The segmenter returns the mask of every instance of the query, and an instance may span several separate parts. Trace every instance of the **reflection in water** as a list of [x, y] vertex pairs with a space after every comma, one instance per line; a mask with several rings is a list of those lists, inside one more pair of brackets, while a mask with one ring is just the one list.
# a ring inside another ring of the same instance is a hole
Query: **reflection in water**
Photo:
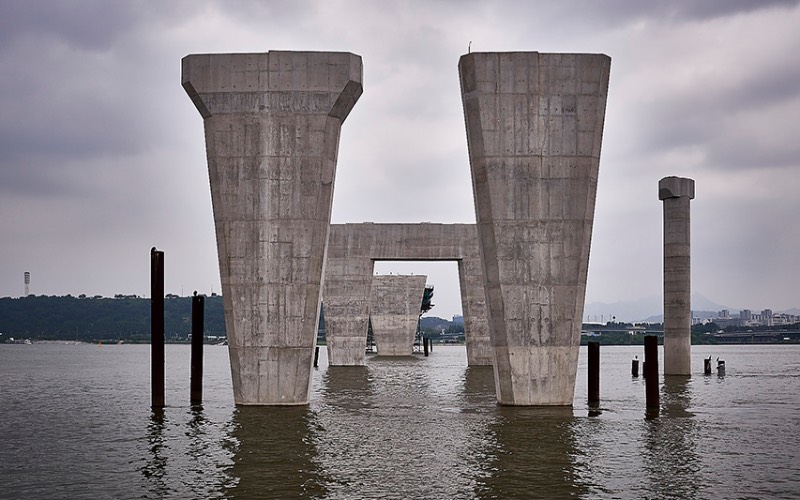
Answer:
[[[324, 430], [316, 436], [320, 467], [324, 469], [328, 480], [328, 499], [371, 498], [397, 499], [414, 498], [473, 499], [479, 479], [485, 475], [490, 433], [488, 429], [494, 414], [494, 403], [487, 409], [474, 404], [465, 404], [463, 352], [454, 351], [451, 358], [445, 357], [448, 351], [444, 348], [438, 355], [436, 364], [430, 363], [431, 358], [368, 358], [368, 367], [361, 370], [334, 370], [323, 378], [318, 420]], [[494, 389], [483, 397], [493, 398]]]
[[483, 481], [478, 491], [480, 498], [565, 498], [583, 495], [588, 493], [578, 475], [580, 454], [576, 447], [573, 428], [574, 422], [572, 407], [499, 407], [497, 409], [497, 419], [492, 427], [495, 439], [495, 449], [491, 451], [491, 475]]
[[233, 477], [232, 483], [225, 492], [226, 498], [322, 498], [326, 492], [316, 461], [317, 454], [312, 437], [316, 433], [313, 415], [307, 406], [274, 407], [268, 406], [238, 406], [234, 412], [232, 436], [239, 443], [235, 447], [232, 467], [228, 471]]
[[152, 494], [157, 497], [164, 497], [171, 492], [166, 476], [167, 466], [167, 449], [164, 435], [166, 419], [165, 418], [165, 413], [163, 408], [152, 408], [150, 420], [147, 430], [147, 434], [148, 448], [150, 453], [145, 464], [140, 470], [149, 483]]
[[350, 408], [362, 408], [370, 405], [371, 385], [370, 374], [367, 366], [330, 366], [323, 376], [322, 392], [326, 401], [331, 404], [344, 406]]
[[492, 366], [468, 366], [465, 371], [464, 376], [464, 398], [468, 403], [484, 405], [492, 401], [496, 401], [496, 396], [494, 374]]
[[643, 453], [644, 469], [649, 483], [648, 494], [661, 498], [697, 498], [701, 496], [700, 463], [699, 458], [695, 450], [697, 441], [694, 415], [686, 409], [692, 405], [691, 381], [690, 377], [674, 376], [665, 376], [661, 394], [662, 412], [660, 417], [647, 420], [644, 424], [644, 446]]

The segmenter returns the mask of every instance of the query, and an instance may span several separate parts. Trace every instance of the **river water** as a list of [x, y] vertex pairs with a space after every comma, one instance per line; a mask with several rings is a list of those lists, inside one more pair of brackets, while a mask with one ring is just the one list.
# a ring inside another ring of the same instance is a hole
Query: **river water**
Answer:
[[[497, 407], [491, 367], [466, 367], [465, 347], [436, 346], [431, 356], [396, 359], [369, 357], [367, 367], [328, 367], [324, 347], [320, 351], [320, 367], [314, 371], [312, 403], [302, 407], [236, 407], [233, 403], [226, 347], [206, 346], [203, 406], [189, 406], [189, 346], [167, 345], [167, 408], [155, 413], [149, 407], [149, 345], [0, 345], [0, 498], [428, 498], [433, 499], [586, 498], [800, 498], [800, 346], [693, 346], [693, 366], [698, 373], [690, 378], [667, 377], [662, 386], [660, 416], [645, 418], [644, 380], [630, 377], [630, 360], [643, 355], [642, 346], [603, 346], [601, 352], [601, 405], [591, 413], [586, 400], [586, 349], [582, 347], [573, 408]], [[727, 375], [702, 376], [702, 358], [711, 355], [727, 361]]]

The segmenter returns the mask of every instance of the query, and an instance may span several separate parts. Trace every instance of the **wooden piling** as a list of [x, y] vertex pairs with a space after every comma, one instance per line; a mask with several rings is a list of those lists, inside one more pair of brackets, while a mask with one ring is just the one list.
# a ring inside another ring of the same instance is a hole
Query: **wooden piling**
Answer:
[[429, 356], [429, 342], [428, 338], [423, 337], [424, 355], [425, 357]]
[[638, 378], [639, 374], [639, 361], [637, 356], [636, 358], [632, 360], [631, 365], [631, 374], [633, 378]]
[[152, 398], [151, 407], [160, 408], [165, 406], [165, 395], [164, 368], [165, 364], [164, 341], [164, 252], [152, 247], [151, 252], [151, 390]]
[[204, 325], [204, 297], [195, 291], [192, 298], [191, 353], [190, 397], [190, 404], [202, 404], [203, 357]]
[[644, 373], [646, 380], [646, 407], [648, 411], [653, 411], [658, 412], [660, 404], [659, 398], [658, 349], [658, 340], [657, 336], [651, 335], [645, 335], [645, 358]]
[[597, 403], [600, 399], [600, 343], [593, 341], [588, 343], [588, 399], [589, 403]]
[[316, 368], [318, 367], [318, 362], [320, 346], [316, 346], [315, 349], [314, 361], [313, 362], [313, 367]]

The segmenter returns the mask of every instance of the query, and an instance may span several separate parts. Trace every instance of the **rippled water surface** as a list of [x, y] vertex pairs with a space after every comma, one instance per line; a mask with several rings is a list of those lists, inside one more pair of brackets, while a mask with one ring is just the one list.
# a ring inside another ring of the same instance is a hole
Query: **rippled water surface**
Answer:
[[[464, 347], [436, 347], [431, 356], [394, 359], [369, 356], [367, 367], [328, 367], [323, 347], [314, 377], [312, 403], [299, 408], [237, 407], [233, 404], [226, 347], [206, 347], [203, 406], [189, 406], [189, 346], [167, 346], [167, 408], [156, 413], [150, 409], [149, 345], [0, 345], [0, 498], [463, 498], [800, 498], [800, 346], [694, 346], [693, 365], [698, 374], [690, 378], [667, 377], [661, 389], [661, 412], [657, 418], [644, 418], [644, 380], [630, 378], [630, 361], [643, 347], [601, 347], [601, 407], [589, 408], [586, 401], [586, 350], [582, 348], [573, 408], [497, 407], [491, 367], [467, 367]], [[727, 375], [702, 376], [702, 358], [709, 355], [725, 357]]]

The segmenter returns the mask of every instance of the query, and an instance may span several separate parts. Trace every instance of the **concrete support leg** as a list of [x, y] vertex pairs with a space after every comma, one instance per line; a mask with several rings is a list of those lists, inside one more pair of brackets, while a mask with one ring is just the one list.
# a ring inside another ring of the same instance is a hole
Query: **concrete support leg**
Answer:
[[484, 289], [483, 277], [479, 255], [474, 258], [465, 258], [457, 262], [458, 266], [463, 315], [468, 366], [491, 366], [494, 362], [494, 351], [492, 347], [489, 332]]
[[474, 53], [462, 56], [459, 68], [474, 191], [490, 333], [495, 353], [495, 375], [498, 403], [512, 405], [571, 405], [573, 401], [595, 200], [600, 150], [611, 59], [604, 55], [576, 54], [545, 54], [535, 53]]
[[308, 403], [321, 288], [337, 158], [340, 127], [361, 94], [362, 68], [360, 57], [349, 53], [273, 52], [255, 54], [209, 54], [185, 56], [182, 61], [182, 84], [204, 119], [207, 155], [235, 400], [236, 404], [292, 405]]
[[[329, 254], [326, 269], [323, 298], [325, 313], [328, 360], [330, 366], [362, 366], [366, 364], [365, 353], [369, 320], [369, 305], [374, 264], [372, 260], [367, 258], [358, 258], [336, 257]], [[332, 239], [338, 235], [331, 234]]]
[[659, 199], [663, 201], [664, 266], [663, 273], [664, 311], [664, 375], [691, 375], [691, 284], [690, 261], [690, 201], [695, 195], [695, 184], [692, 179], [675, 177], [665, 177], [659, 181]]
[[421, 275], [408, 276], [404, 275], [381, 275], [373, 277], [370, 307], [370, 314], [378, 356], [411, 356], [413, 352], [413, 344], [419, 318], [427, 276]]

